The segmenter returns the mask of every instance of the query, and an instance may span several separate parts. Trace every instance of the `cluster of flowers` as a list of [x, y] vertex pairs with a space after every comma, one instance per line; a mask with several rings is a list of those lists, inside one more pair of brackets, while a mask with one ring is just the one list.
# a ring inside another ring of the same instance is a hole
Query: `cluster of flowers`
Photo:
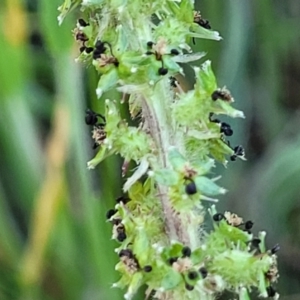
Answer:
[[[115, 208], [107, 212], [107, 218], [113, 226], [113, 238], [120, 244], [116, 251], [121, 259], [116, 268], [123, 276], [114, 286], [127, 289], [125, 299], [131, 299], [142, 284], [147, 286], [146, 296], [155, 299], [215, 299], [215, 295], [229, 290], [239, 295], [240, 300], [248, 300], [250, 290], [257, 288], [261, 296], [279, 298], [273, 286], [278, 276], [276, 260], [277, 245], [270, 250], [266, 250], [264, 241], [265, 233], [261, 231], [256, 238], [252, 233], [253, 221], [244, 221], [236, 215], [228, 212], [218, 213], [214, 205], [208, 209], [214, 226], [212, 232], [205, 232], [203, 226], [206, 210], [202, 204], [203, 200], [217, 202], [216, 196], [227, 191], [216, 184], [219, 177], [209, 178], [216, 161], [226, 165], [228, 156], [232, 162], [238, 158], [245, 159], [245, 151], [241, 145], [232, 147], [227, 139], [234, 134], [230, 125], [214, 117], [221, 115], [244, 118], [243, 113], [231, 106], [234, 100], [227, 88], [219, 88], [208, 60], [199, 67], [193, 67], [195, 75], [194, 89], [186, 91], [178, 78], [179, 74], [184, 75], [182, 64], [196, 61], [203, 57], [204, 53], [193, 53], [189, 44], [197, 38], [220, 40], [219, 34], [211, 29], [211, 24], [193, 9], [193, 0], [152, 1], [67, 0], [60, 8], [60, 22], [72, 8], [80, 5], [86, 19], [79, 19], [73, 33], [79, 44], [79, 61], [96, 68], [100, 76], [96, 92], [99, 98], [103, 98], [108, 90], [115, 89], [123, 94], [122, 101], [105, 100], [106, 110], [104, 115], [87, 109], [85, 119], [86, 124], [93, 126], [92, 135], [97, 154], [88, 164], [88, 168], [93, 168], [108, 156], [118, 153], [124, 160], [122, 171], [126, 179], [123, 189], [125, 196], [118, 198]], [[132, 118], [138, 121], [138, 127], [128, 125], [128, 121], [121, 117], [120, 108], [121, 104], [127, 104]], [[136, 164], [134, 170], [127, 170], [131, 161]]]

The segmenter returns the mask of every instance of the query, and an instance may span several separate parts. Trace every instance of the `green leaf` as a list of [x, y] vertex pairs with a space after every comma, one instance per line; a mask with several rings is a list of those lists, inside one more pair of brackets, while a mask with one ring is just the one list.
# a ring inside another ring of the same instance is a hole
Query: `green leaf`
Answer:
[[140, 163], [138, 167], [131, 177], [128, 178], [123, 188], [124, 192], [127, 192], [133, 184], [139, 180], [148, 170], [149, 166], [149, 164], [146, 158], [143, 158]]
[[194, 250], [191, 255], [191, 260], [194, 266], [195, 265], [201, 263], [205, 257], [205, 251], [204, 253], [203, 249], [199, 248], [195, 250]]
[[228, 224], [227, 223], [225, 220], [222, 220], [219, 224], [219, 225], [215, 231], [215, 233], [222, 235], [223, 237], [224, 238], [233, 242], [240, 242], [247, 243], [251, 238], [251, 234], [247, 233], [248, 232], [239, 229]]
[[149, 247], [150, 249], [149, 241], [147, 237], [146, 233], [144, 229], [142, 230], [140, 229], [136, 234], [133, 246], [133, 252], [137, 255], [139, 263], [142, 264], [149, 263]]
[[118, 75], [117, 70], [116, 68], [112, 68], [108, 73], [103, 74], [100, 78], [96, 91], [97, 97], [100, 98], [103, 94], [105, 92], [116, 86], [117, 82], [119, 78]]
[[175, 185], [179, 181], [179, 177], [178, 173], [174, 172], [173, 170], [167, 169], [162, 169], [155, 171], [154, 175], [157, 182], [163, 185], [167, 186], [171, 186]]
[[[60, 5], [58, 9], [60, 12], [60, 14], [58, 18], [59, 25], [61, 25], [68, 13], [79, 5], [81, 1], [79, 0], [65, 0], [63, 4], [61, 6]], [[53, 1], [54, 3], [56, 2], [54, 1]], [[50, 0], [49, 2], [51, 2]]]
[[136, 293], [140, 286], [142, 285], [143, 275], [141, 272], [137, 272], [133, 274], [132, 279], [128, 288], [127, 292], [124, 296], [124, 298], [128, 300], [132, 298]]
[[205, 94], [210, 97], [213, 92], [217, 89], [216, 79], [211, 67], [211, 61], [207, 60], [201, 66], [201, 68], [196, 67], [194, 68], [196, 77], [195, 93], [200, 94], [200, 95]]
[[130, 188], [128, 192], [129, 198], [133, 200], [137, 200], [137, 202], [140, 198], [142, 194], [143, 196], [143, 187], [141, 182], [138, 181], [134, 183]]
[[191, 24], [190, 30], [191, 29], [190, 35], [191, 37], [208, 39], [217, 40], [221, 40], [222, 38], [217, 31], [209, 30], [202, 27], [195, 23], [196, 24]]
[[175, 170], [180, 171], [183, 169], [185, 164], [186, 164], [186, 160], [185, 159], [179, 152], [175, 147], [172, 147], [169, 151], [168, 155], [170, 162], [174, 168]]
[[215, 182], [208, 178], [203, 176], [199, 176], [201, 177], [196, 177], [194, 180], [197, 187], [200, 191], [202, 193], [206, 195], [213, 196], [221, 194], [223, 194], [227, 191], [225, 189], [218, 186]]
[[245, 118], [244, 114], [243, 112], [232, 107], [228, 102], [221, 100], [216, 100], [214, 103], [213, 108], [213, 112], [216, 114], [225, 114], [233, 118]]
[[249, 296], [248, 292], [246, 288], [242, 287], [240, 290], [239, 295], [239, 299], [242, 300], [251, 300]]
[[101, 145], [100, 149], [94, 158], [87, 163], [88, 169], [93, 169], [101, 162], [108, 157], [114, 153], [114, 150], [108, 150], [106, 146], [105, 145]]
[[176, 271], [172, 268], [170, 268], [168, 272], [163, 279], [161, 285], [161, 287], [165, 289], [165, 290], [169, 290], [174, 288], [179, 285], [182, 280], [182, 278], [181, 274]]

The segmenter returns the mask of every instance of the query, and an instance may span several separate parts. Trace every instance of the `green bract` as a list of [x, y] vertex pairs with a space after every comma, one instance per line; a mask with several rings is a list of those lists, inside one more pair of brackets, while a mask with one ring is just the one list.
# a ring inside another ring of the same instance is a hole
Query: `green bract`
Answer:
[[[121, 155], [127, 166], [131, 160], [135, 165], [134, 170], [125, 170], [127, 177], [122, 190], [128, 193], [128, 199], [119, 201], [109, 219], [113, 227], [113, 238], [120, 244], [116, 251], [121, 259], [116, 268], [122, 276], [114, 286], [127, 289], [125, 299], [131, 299], [142, 284], [147, 286], [146, 294], [156, 299], [194, 299], [209, 300], [225, 290], [230, 290], [241, 299], [250, 299], [249, 292], [256, 287], [262, 297], [267, 297], [271, 284], [277, 280], [276, 255], [265, 249], [263, 232], [257, 238], [250, 232], [253, 222], [245, 222], [239, 217], [229, 212], [218, 214], [214, 205], [209, 208], [214, 229], [205, 233], [203, 224], [206, 210], [203, 201], [217, 202], [216, 198], [227, 191], [215, 182], [220, 178], [211, 176], [216, 160], [226, 165], [228, 159], [245, 158], [242, 146], [232, 148], [226, 137], [232, 134], [227, 124], [215, 118], [224, 116], [244, 118], [243, 113], [232, 106], [233, 99], [226, 88], [219, 89], [209, 60], [202, 63], [197, 63], [205, 54], [193, 53], [189, 44], [194, 37], [220, 40], [219, 34], [210, 29], [209, 22], [193, 9], [193, 0], [176, 1], [172, 0], [149, 1], [135, 0], [91, 0], [75, 1], [67, 0], [59, 9], [61, 13], [59, 19], [60, 23], [72, 9], [79, 7], [86, 22], [78, 22], [73, 34], [82, 50], [77, 60], [96, 69], [99, 75], [98, 86], [94, 88], [100, 101], [106, 101], [105, 122], [93, 124], [93, 136], [99, 151], [88, 164], [88, 168], [93, 168], [111, 154]], [[194, 63], [195, 82], [194, 89], [185, 92], [176, 75], [183, 74], [182, 63]], [[117, 99], [104, 99], [106, 91], [113, 90], [123, 93], [122, 98], [129, 107], [130, 115], [138, 126], [130, 126], [131, 122], [122, 118]]]

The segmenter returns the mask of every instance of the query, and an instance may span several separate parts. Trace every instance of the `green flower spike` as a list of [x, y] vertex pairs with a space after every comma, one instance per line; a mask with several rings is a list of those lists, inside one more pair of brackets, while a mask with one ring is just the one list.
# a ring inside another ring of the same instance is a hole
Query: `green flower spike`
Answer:
[[[278, 247], [268, 250], [265, 244], [266, 232], [252, 233], [253, 222], [244, 220], [232, 212], [218, 212], [214, 204], [209, 207], [203, 201], [218, 203], [218, 197], [227, 191], [216, 182], [221, 178], [212, 172], [217, 161], [225, 165], [238, 158], [245, 159], [245, 151], [241, 145], [231, 147], [227, 138], [234, 134], [229, 124], [221, 121], [223, 115], [233, 118], [244, 118], [244, 114], [232, 106], [234, 99], [227, 88], [218, 86], [210, 61], [198, 62], [205, 54], [201, 52], [193, 53], [189, 44], [197, 38], [220, 40], [219, 33], [212, 30], [208, 20], [204, 19], [200, 12], [194, 11], [194, 2], [190, 0], [147, 1], [135, 0], [66, 0], [60, 7], [59, 24], [73, 10], [77, 8], [89, 19], [79, 19], [73, 33], [80, 49], [77, 61], [97, 70], [99, 77], [98, 86], [94, 88], [100, 101], [105, 101], [105, 117], [91, 111], [87, 124], [93, 126], [92, 134], [97, 150], [95, 157], [88, 162], [88, 168], [93, 168], [110, 155], [120, 155], [124, 160], [122, 174], [127, 176], [122, 190], [129, 196], [119, 198], [115, 207], [107, 213], [108, 222], [112, 225], [112, 237], [118, 245], [116, 249], [119, 259], [115, 269], [120, 273], [120, 280], [113, 287], [126, 288], [124, 299], [132, 299], [141, 286], [146, 286], [146, 298], [161, 300], [188, 299], [213, 300], [226, 289], [242, 300], [251, 300], [251, 292], [256, 289], [261, 297], [277, 299], [279, 295], [274, 289], [278, 276], [276, 251]], [[184, 76], [182, 65], [192, 63], [195, 76], [195, 84], [193, 89], [186, 91], [180, 83], [179, 73]], [[123, 94], [121, 103], [128, 106], [132, 121], [121, 118], [119, 100], [104, 98], [105, 92], [114, 90]], [[206, 231], [203, 225], [206, 213], [211, 219], [212, 230]], [[129, 162], [134, 162], [134, 170], [128, 170]]]

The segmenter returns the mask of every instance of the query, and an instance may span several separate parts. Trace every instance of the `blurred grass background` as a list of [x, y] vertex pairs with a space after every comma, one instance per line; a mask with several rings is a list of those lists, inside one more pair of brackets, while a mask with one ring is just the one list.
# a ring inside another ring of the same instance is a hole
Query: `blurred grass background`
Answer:
[[[93, 155], [89, 129], [84, 123], [84, 112], [87, 106], [103, 112], [103, 103], [94, 97], [97, 77], [93, 69], [84, 67], [73, 62], [79, 50], [71, 35], [77, 15], [69, 16], [60, 28], [57, 24], [57, 8], [62, 0], [3, 0], [0, 4], [0, 170], [0, 299], [71, 299], [122, 299], [122, 291], [109, 288], [119, 278], [113, 267], [118, 257], [113, 250], [115, 243], [110, 240], [110, 225], [105, 222], [105, 212], [113, 206], [114, 199], [121, 194], [120, 162], [117, 157], [111, 158], [92, 171], [86, 170], [86, 163]], [[197, 6], [215, 29], [221, 32], [224, 39], [220, 42], [198, 40], [195, 47], [207, 52], [207, 58], [212, 60], [220, 86], [226, 85], [232, 92], [236, 100], [235, 106], [245, 112], [247, 118], [243, 120], [229, 120], [235, 132], [231, 145], [243, 144], [246, 149], [247, 162], [238, 161], [230, 164], [226, 170], [221, 166], [215, 171], [223, 174], [222, 185], [230, 191], [220, 202], [220, 208], [234, 211], [255, 222], [255, 230], [265, 229], [268, 233], [267, 240], [269, 248], [278, 242], [282, 248], [279, 254], [280, 281], [277, 287], [284, 300], [300, 299], [300, 74], [300, 2], [293, 0], [255, 0], [249, 1], [227, 0], [197, 1]]]

